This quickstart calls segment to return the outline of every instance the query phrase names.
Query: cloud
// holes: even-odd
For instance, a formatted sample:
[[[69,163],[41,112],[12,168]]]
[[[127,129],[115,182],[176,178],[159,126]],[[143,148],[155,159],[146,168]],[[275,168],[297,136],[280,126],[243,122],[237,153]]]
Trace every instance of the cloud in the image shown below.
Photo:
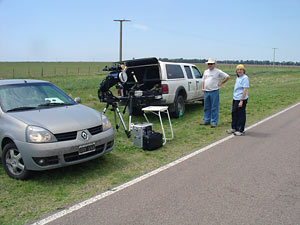
[[[149,27],[147,25],[139,24],[133,24],[132,26],[137,29],[147,31],[145,30],[149,30]]]

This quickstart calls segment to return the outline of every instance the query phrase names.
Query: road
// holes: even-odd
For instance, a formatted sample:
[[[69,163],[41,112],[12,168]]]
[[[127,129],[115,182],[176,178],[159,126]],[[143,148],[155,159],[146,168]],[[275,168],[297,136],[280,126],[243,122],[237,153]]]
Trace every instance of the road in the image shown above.
[[[157,174],[75,211],[53,221],[48,224],[115,224],[141,225],[146,224],[181,224],[300,224],[300,104],[289,110],[248,130],[245,137],[233,137],[211,148]]]

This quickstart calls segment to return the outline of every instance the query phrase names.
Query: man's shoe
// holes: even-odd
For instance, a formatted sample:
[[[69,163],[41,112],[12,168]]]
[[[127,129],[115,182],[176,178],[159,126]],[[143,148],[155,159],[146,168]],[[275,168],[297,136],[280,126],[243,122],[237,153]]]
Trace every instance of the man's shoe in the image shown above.
[[[200,123],[200,125],[210,125],[210,123],[207,123],[204,122]]]
[[[233,133],[235,136],[245,136],[245,132],[244,132],[237,131]]]
[[[234,129],[230,129],[225,131],[227,132],[225,133],[231,134],[236,132],[236,130]]]
[[[216,128],[217,125],[216,124],[212,124],[211,127],[212,128]]]

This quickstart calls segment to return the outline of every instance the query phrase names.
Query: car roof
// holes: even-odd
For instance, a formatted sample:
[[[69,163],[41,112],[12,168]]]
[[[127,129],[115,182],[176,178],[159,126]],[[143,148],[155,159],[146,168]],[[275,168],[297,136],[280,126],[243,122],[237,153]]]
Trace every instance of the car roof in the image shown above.
[[[30,79],[9,79],[5,80],[0,80],[0,85],[6,85],[15,84],[30,83],[50,83],[47,81],[40,80]]]

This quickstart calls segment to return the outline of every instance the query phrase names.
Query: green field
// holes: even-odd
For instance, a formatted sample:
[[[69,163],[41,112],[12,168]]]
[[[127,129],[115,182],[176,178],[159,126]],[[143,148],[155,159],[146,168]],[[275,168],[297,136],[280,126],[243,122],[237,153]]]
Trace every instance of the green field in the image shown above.
[[[132,147],[132,140],[127,138],[123,131],[116,133],[114,151],[98,159],[78,165],[49,171],[35,173],[31,180],[25,181],[19,181],[8,178],[1,166],[0,171],[0,224],[22,224],[33,220],[44,214],[61,209],[73,203],[84,199],[111,188],[176,159],[225,136],[225,130],[230,128],[232,94],[235,78],[234,65],[221,65],[217,67],[234,76],[221,88],[220,109],[220,119],[219,126],[215,129],[205,126],[199,126],[203,118],[203,105],[199,102],[187,105],[187,111],[183,118],[172,120],[175,138],[158,151],[148,152]],[[97,91],[100,82],[106,75],[101,71],[105,63],[0,63],[0,78],[34,78],[47,80],[58,86],[73,97],[82,97],[82,103],[102,112],[104,105],[98,102]],[[250,79],[249,99],[247,107],[247,124],[249,125],[294,103],[300,101],[300,68],[294,67],[283,67],[247,66],[247,73]],[[150,120],[154,123],[154,130],[159,131],[159,122],[156,117],[149,115]],[[133,117],[134,124],[145,120],[141,117]],[[107,114],[113,123],[113,113],[108,110]],[[206,68],[205,65],[197,65],[202,72]],[[41,77],[41,68],[43,68],[43,77]],[[68,67],[68,75],[65,73]],[[126,115],[124,120],[128,121]]]

